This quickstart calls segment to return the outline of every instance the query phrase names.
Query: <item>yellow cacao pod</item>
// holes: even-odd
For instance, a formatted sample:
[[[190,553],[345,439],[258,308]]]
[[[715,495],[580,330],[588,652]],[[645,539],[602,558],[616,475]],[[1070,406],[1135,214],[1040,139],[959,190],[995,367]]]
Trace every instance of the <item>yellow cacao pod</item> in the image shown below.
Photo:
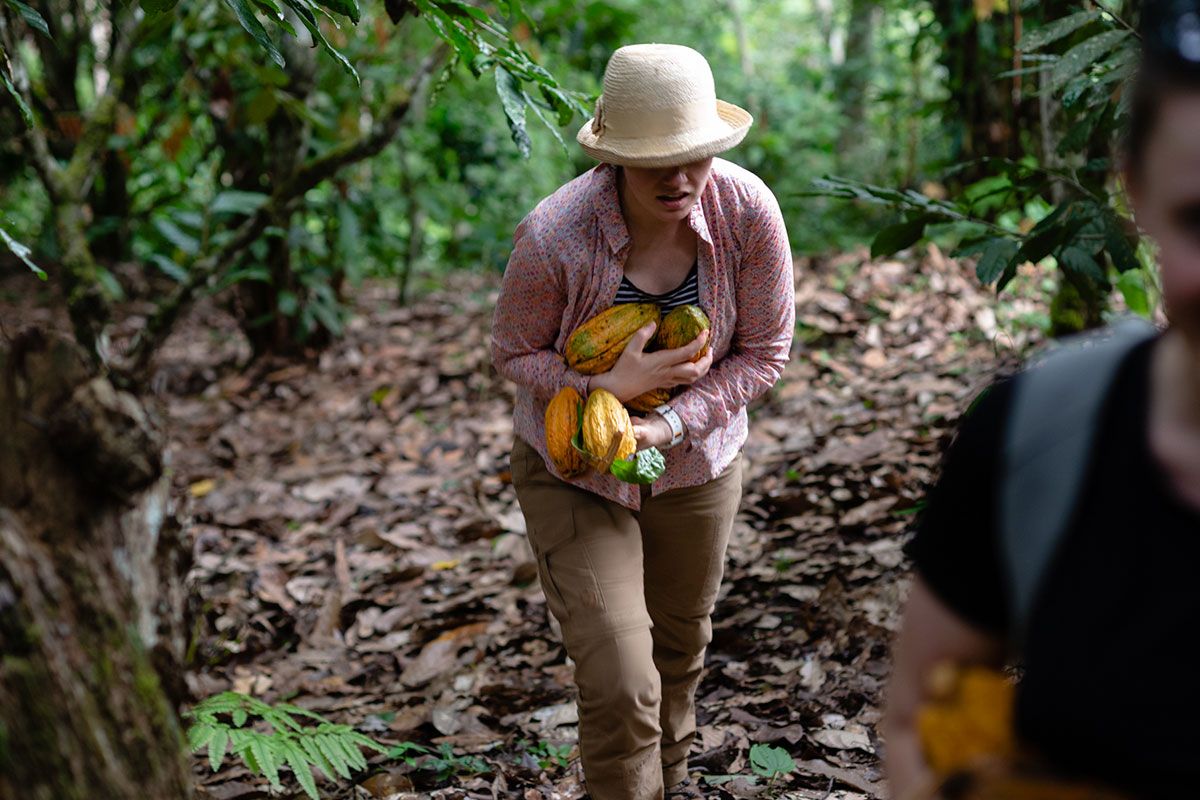
[[[710,330],[710,322],[703,310],[697,305],[683,305],[674,309],[663,317],[654,337],[654,349],[672,349],[684,346],[695,340],[703,330]],[[711,342],[707,342],[691,361],[699,361],[708,351]]]
[[[575,389],[569,386],[564,388],[550,401],[545,413],[545,429],[548,452],[555,466],[563,476],[569,478],[583,474],[587,469],[587,465],[581,453],[572,445],[571,440],[578,431],[580,424],[580,412],[583,405],[583,399]]]
[[[611,369],[636,331],[649,322],[660,323],[661,311],[657,305],[650,303],[626,303],[613,306],[590,319],[574,331],[566,344],[565,355],[568,365],[579,373],[587,375],[600,374]]]
[[[668,402],[671,397],[670,389],[661,388],[648,391],[632,399],[625,404],[634,411],[647,412],[652,411],[659,406]]]
[[[917,713],[917,727],[923,751],[929,765],[936,775],[945,776],[959,769],[968,767],[979,757],[1008,758],[1017,751],[1013,726],[1014,685],[1003,673],[982,667],[956,667],[944,662],[931,671],[929,686],[931,698]]]
[[[628,413],[616,396],[604,389],[595,389],[589,395],[585,404],[583,418],[582,437],[586,450],[595,460],[602,462],[626,458],[636,451],[636,441],[631,420]],[[612,460],[607,459],[614,436],[620,434],[620,443]]]

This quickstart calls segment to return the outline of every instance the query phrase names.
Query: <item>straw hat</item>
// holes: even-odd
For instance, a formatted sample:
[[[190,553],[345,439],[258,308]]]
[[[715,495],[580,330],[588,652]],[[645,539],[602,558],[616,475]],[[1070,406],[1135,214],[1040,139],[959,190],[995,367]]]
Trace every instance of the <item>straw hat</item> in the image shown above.
[[[703,55],[690,47],[667,44],[633,44],[615,50],[608,63],[594,117],[579,129],[576,138],[584,151],[602,162],[637,167],[660,167],[680,165],[703,159],[734,147],[744,138],[754,119],[746,110],[717,98],[711,68]]]

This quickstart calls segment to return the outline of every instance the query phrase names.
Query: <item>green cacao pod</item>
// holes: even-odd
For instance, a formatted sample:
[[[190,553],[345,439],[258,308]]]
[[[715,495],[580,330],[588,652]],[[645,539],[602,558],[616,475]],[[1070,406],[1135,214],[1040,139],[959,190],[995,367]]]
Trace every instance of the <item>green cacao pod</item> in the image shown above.
[[[695,305],[684,305],[674,309],[663,317],[654,337],[654,348],[658,350],[682,347],[694,341],[702,331],[710,329],[710,322],[702,309]],[[707,342],[691,361],[699,361],[708,351],[711,342]]]
[[[580,374],[591,375],[603,373],[611,369],[636,331],[649,322],[660,323],[661,311],[655,303],[628,303],[616,305],[602,312],[586,322],[574,331],[566,343],[565,354],[568,365]]]

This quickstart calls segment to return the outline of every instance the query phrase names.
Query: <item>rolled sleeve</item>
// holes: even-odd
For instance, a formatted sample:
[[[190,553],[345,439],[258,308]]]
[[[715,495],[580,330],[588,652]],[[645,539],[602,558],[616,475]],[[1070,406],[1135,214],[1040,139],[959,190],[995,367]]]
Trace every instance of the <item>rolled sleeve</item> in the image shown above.
[[[583,395],[586,389],[586,377],[568,367],[562,355],[553,348],[561,329],[566,300],[565,276],[544,253],[540,245],[535,210],[517,226],[514,235],[514,247],[506,266],[493,318],[490,353],[496,370],[504,377],[530,390],[534,395],[547,402],[565,386],[572,386]]]
[[[773,195],[766,189],[748,228],[737,281],[736,299],[737,319],[730,350],[706,375],[669,403],[686,425],[688,438],[702,438],[714,429],[726,425],[738,411],[763,394],[780,379],[789,358],[795,323],[794,277],[790,245],[781,211]]]

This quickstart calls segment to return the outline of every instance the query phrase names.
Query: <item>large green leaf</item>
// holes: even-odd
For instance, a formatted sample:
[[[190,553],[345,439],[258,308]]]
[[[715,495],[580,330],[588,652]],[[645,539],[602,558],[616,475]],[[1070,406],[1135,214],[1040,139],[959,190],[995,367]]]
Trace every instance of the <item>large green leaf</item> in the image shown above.
[[[159,253],[154,253],[149,256],[149,260],[163,272],[179,283],[184,283],[188,278],[188,272],[179,265],[169,258]]]
[[[3,241],[7,248],[41,279],[46,281],[48,278],[47,273],[37,266],[29,257],[31,251],[27,246],[16,240],[0,225],[0,241]]]
[[[1038,263],[1062,246],[1072,237],[1087,220],[1081,215],[1073,212],[1074,206],[1070,204],[1062,204],[1035,226],[1005,267],[997,283],[997,291],[1002,290],[1015,277],[1018,266],[1026,262]]]
[[[1132,34],[1128,30],[1119,29],[1106,31],[1088,39],[1067,51],[1051,68],[1049,87],[1051,91],[1056,92],[1063,88],[1070,80],[1090,69]]]
[[[330,44],[321,31],[314,12],[318,7],[307,0],[284,0],[285,4],[294,10],[315,40],[355,79],[356,83],[362,82],[358,72],[344,55]]]
[[[932,220],[927,216],[922,216],[883,228],[875,237],[871,246],[871,258],[878,258],[892,255],[913,245],[922,238],[926,226]]]
[[[361,12],[358,0],[318,0],[322,6],[336,13],[340,14],[349,18],[353,24],[357,25],[360,20]]]
[[[226,4],[233,10],[240,24],[260,46],[264,48],[275,63],[280,67],[285,67],[285,62],[283,56],[272,40],[256,14],[254,9],[247,0],[225,0]]]
[[[1082,276],[1097,284],[1104,284],[1106,280],[1103,269],[1093,256],[1083,248],[1075,245],[1071,245],[1064,248],[1058,255],[1057,259],[1061,267],[1068,271]]]
[[[36,125],[31,111],[21,95],[11,81],[7,72],[6,68],[0,65],[0,77],[6,90],[15,101],[17,105],[25,124],[31,127]],[[0,48],[0,56],[3,56],[3,48]]]
[[[523,157],[528,158],[531,153],[531,141],[526,128],[525,117],[525,105],[521,95],[519,83],[508,70],[497,64],[495,75],[497,90],[508,121],[513,140]]]
[[[269,200],[269,196],[263,193],[235,190],[226,190],[219,193],[214,199],[210,209],[211,214],[234,213],[246,215],[251,215]]]
[[[769,779],[790,773],[796,769],[795,762],[789,753],[781,748],[765,744],[754,744],[750,750],[750,759],[752,768],[754,772]]]
[[[1136,314],[1147,318],[1151,316],[1152,311],[1145,283],[1145,273],[1140,270],[1130,270],[1120,275],[1116,283],[1129,309]]]
[[[1105,248],[1113,267],[1122,273],[1132,270],[1137,270],[1141,265],[1137,257],[1135,245],[1131,242],[1121,222],[1113,211],[1108,210],[1104,215]]]
[[[655,448],[651,447],[636,452],[632,457],[622,460],[614,460],[609,471],[620,480],[630,483],[639,484],[651,484],[661,476],[665,470],[665,460],[661,452]]]
[[[151,223],[164,238],[187,255],[194,256],[198,254],[200,246],[199,239],[187,233],[174,222],[166,217],[156,217]]]
[[[1049,23],[1026,34],[1020,42],[1021,49],[1026,52],[1034,52],[1075,32],[1088,24],[1101,18],[1100,12],[1096,10],[1090,10],[1076,13]]]
[[[50,33],[48,25],[46,21],[39,12],[20,0],[4,0],[10,7],[17,11],[30,27],[38,31],[44,35],[50,38]]]
[[[990,284],[999,279],[1019,249],[1019,243],[1012,239],[1004,237],[992,237],[984,240],[955,253],[956,257],[978,254],[979,258],[976,264],[976,274],[981,283],[985,285]]]

